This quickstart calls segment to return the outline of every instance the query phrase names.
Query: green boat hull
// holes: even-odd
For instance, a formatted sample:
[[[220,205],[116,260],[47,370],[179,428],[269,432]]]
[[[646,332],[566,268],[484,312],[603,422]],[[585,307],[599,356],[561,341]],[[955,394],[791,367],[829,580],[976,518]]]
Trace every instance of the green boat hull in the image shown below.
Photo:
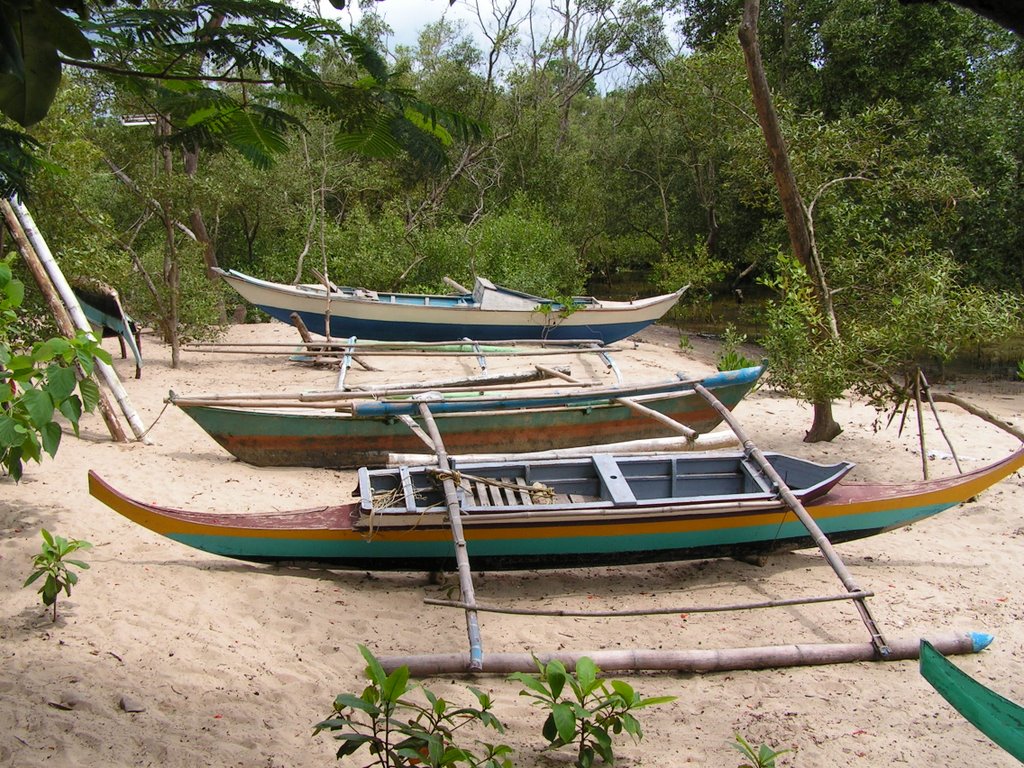
[[[1024,708],[978,682],[951,663],[927,641],[922,641],[919,662],[921,674],[964,718],[995,743],[1019,761],[1024,762]]]

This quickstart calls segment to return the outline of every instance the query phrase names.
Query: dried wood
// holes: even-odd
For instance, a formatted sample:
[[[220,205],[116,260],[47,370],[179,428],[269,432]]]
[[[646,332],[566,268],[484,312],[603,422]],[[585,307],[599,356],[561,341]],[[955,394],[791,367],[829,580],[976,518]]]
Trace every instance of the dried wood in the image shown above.
[[[962,474],[963,472],[956,450],[950,438],[945,429],[931,393],[931,387],[923,371],[919,371],[919,375],[923,390],[927,398],[937,426],[945,441],[950,451],[956,465],[958,472]]]
[[[919,436],[919,441],[922,466],[923,480],[929,479],[929,472],[923,416],[922,400],[921,393],[921,377],[920,368],[916,372],[913,385],[914,398]]]

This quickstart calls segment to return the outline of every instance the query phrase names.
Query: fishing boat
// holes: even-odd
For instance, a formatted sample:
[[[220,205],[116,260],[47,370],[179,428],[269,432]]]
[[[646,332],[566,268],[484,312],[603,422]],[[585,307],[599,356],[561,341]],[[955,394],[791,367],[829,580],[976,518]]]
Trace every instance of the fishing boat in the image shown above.
[[[418,406],[425,396],[450,453],[529,452],[675,435],[670,420],[703,433],[720,424],[721,416],[693,389],[698,382],[730,408],[734,408],[758,381],[764,369],[758,366],[715,374],[702,380],[682,379],[630,386],[490,391],[381,395],[356,392],[308,393],[268,400],[255,400],[227,395],[184,397],[173,394],[168,398],[234,457],[257,466],[303,466],[337,468],[376,467],[386,465],[389,454],[423,451],[425,445],[415,433],[423,428]]]
[[[311,333],[338,338],[352,337],[382,341],[407,341],[434,342],[463,340],[486,341],[514,339],[531,340],[595,340],[607,344],[628,337],[661,318],[677,303],[685,288],[669,294],[625,302],[602,300],[580,295],[566,304],[497,286],[484,278],[477,278],[472,292],[449,295],[433,295],[380,292],[365,289],[311,284],[289,285],[262,280],[234,270],[217,270],[221,277],[246,300],[277,320],[291,324],[296,313]]]
[[[1024,707],[1004,697],[972,678],[947,659],[927,641],[922,640],[920,649],[919,668],[921,675],[967,720],[995,743],[1019,761],[1024,762]]]
[[[126,347],[132,351],[136,364],[136,378],[140,378],[143,363],[139,330],[137,325],[124,309],[117,290],[97,280],[82,278],[74,280],[72,289],[90,326],[97,335],[107,337],[114,335],[118,337],[122,359],[126,357]]]
[[[634,456],[596,455],[577,459],[544,461],[450,462],[459,497],[460,519],[472,567],[485,570],[587,566],[680,560],[709,557],[760,555],[815,546],[809,532],[782,500],[761,466],[749,460],[747,452]],[[166,537],[204,551],[248,561],[314,561],[367,570],[444,570],[455,568],[454,547],[439,467],[360,470],[357,502],[291,512],[260,514],[235,511],[227,514],[181,511],[131,499],[90,472],[89,482],[92,495],[129,519]],[[1001,461],[965,475],[899,485],[840,482],[853,466],[846,462],[824,465],[780,454],[767,454],[770,464],[833,543],[866,537],[911,524],[970,499],[1024,464],[1024,447]]]

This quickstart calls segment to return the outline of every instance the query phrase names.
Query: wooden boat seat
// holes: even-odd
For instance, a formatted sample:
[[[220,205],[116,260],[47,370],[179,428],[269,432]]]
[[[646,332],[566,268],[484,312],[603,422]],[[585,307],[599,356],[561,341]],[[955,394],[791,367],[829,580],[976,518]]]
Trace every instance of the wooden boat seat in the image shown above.
[[[591,458],[603,485],[607,490],[615,506],[631,506],[637,504],[637,500],[630,485],[624,478],[621,470],[613,456],[606,454],[596,454]]]
[[[770,483],[761,468],[748,459],[742,459],[741,465],[755,485],[760,488],[764,493],[777,494],[778,490],[774,485]]]

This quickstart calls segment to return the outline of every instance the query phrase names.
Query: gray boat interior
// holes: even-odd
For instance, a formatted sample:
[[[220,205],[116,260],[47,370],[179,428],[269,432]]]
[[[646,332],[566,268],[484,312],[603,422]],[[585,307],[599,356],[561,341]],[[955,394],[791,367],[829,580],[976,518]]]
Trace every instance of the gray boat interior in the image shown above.
[[[780,494],[756,462],[740,453],[702,455],[689,453],[657,456],[617,456],[606,454],[564,460],[481,463],[462,463],[452,459],[462,511],[512,509],[545,504],[598,507],[625,507],[657,503],[774,499]],[[441,478],[436,467],[402,467],[391,469],[359,471],[359,493],[364,511],[406,513],[444,506],[446,502]],[[786,485],[805,500],[824,492],[854,466],[848,462],[823,465],[781,454],[765,456]]]

